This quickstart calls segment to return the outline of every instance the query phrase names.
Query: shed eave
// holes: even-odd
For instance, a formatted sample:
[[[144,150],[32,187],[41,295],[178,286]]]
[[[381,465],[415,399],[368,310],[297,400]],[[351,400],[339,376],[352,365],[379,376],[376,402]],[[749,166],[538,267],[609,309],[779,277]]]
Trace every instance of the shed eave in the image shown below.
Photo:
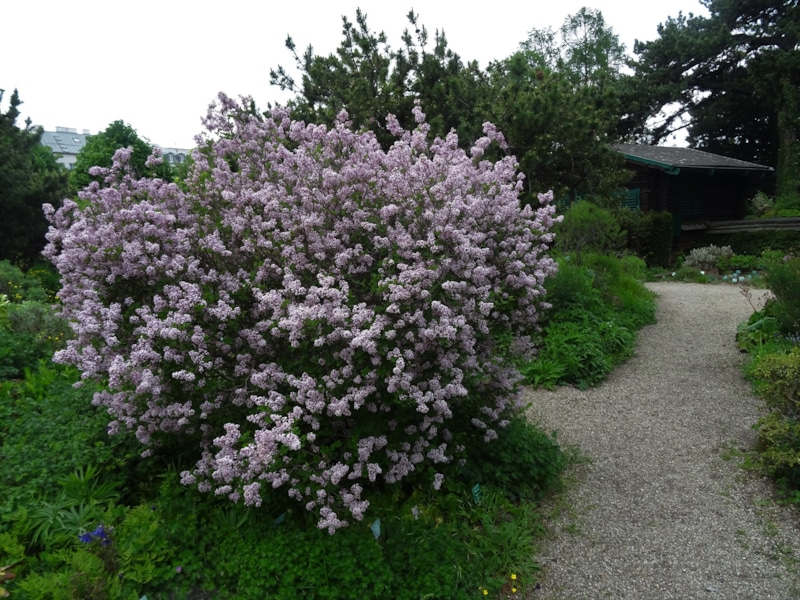
[[[661,162],[632,155],[625,153],[624,155],[626,160],[646,166],[658,168],[669,175],[678,175],[680,172],[680,168],[670,164]]]

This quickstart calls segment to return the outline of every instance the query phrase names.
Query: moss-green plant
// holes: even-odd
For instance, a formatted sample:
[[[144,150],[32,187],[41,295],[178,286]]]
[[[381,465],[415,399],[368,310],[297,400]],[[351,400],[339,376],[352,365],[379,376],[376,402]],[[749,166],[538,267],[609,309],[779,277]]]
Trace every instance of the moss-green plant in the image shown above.
[[[58,316],[52,306],[36,300],[24,300],[11,303],[6,295],[0,295],[0,358],[0,380],[20,377],[25,369],[33,367],[42,358],[50,359],[55,351],[63,347],[71,335],[71,330],[66,320]]]
[[[38,568],[20,580],[19,587],[31,598],[99,598],[111,600],[127,600],[139,598],[147,589],[148,584],[155,581],[163,585],[174,577],[175,569],[171,563],[172,552],[157,514],[149,506],[138,506],[131,509],[111,506],[103,515],[100,521],[91,521],[92,532],[85,528],[68,539],[59,550],[49,553],[37,564]]]
[[[585,200],[574,203],[566,212],[563,221],[554,227],[556,234],[556,248],[561,254],[574,253],[579,263],[583,252],[591,252],[615,254],[620,252],[625,248],[626,240],[626,233],[621,228],[611,211]]]
[[[755,363],[750,372],[757,382],[756,389],[769,410],[777,412],[789,418],[800,420],[800,347],[796,347],[786,353],[772,353],[757,357]]]
[[[743,255],[734,254],[730,256],[721,258],[718,263],[718,268],[723,272],[736,271],[734,270],[749,271],[759,268],[760,262],[761,262],[759,256]]]
[[[735,254],[740,255],[760,256],[764,251],[778,251],[784,254],[800,250],[800,231],[784,230],[767,230],[765,231],[745,232],[709,235],[698,242],[698,246],[706,246],[710,243],[720,246],[730,246]]]
[[[671,213],[667,212],[641,211],[636,211],[620,208],[613,213],[619,224],[620,228],[627,233],[626,249],[645,261],[648,266],[653,266],[667,267],[670,263],[673,239],[673,221]]]
[[[672,280],[690,283],[707,283],[709,279],[707,274],[701,268],[690,266],[682,266],[675,271]]]
[[[132,470],[140,461],[138,449],[126,435],[109,437],[106,430],[107,418],[103,410],[91,405],[95,386],[73,387],[80,380],[77,370],[42,362],[34,369],[27,369],[24,380],[0,382],[0,431],[2,435],[3,467],[0,471],[0,523],[22,506],[32,506],[35,498],[55,499],[63,488],[58,484],[79,468],[88,465],[103,465],[105,474],[109,475],[123,468]]]
[[[785,352],[776,351],[768,352],[763,351],[755,357],[748,369],[748,374],[754,382],[756,391],[763,400],[768,413],[759,419],[756,425],[758,436],[759,464],[769,475],[778,480],[785,491],[790,495],[795,491],[800,490],[800,347],[796,346]]]
[[[616,258],[595,253],[585,253],[579,266],[571,254],[559,259],[559,272],[547,280],[548,299],[553,306],[546,316],[544,328],[538,336],[538,356],[517,366],[529,384],[547,388],[569,384],[584,388],[600,383],[615,366],[632,354],[636,330],[655,321],[655,307],[654,294],[645,288],[640,278],[645,271],[642,260],[635,257]]]
[[[783,259],[775,261],[768,265],[765,274],[766,284],[775,296],[777,300],[775,307],[775,315],[779,322],[781,331],[786,334],[795,334],[800,333],[800,257],[794,257],[786,255]]]
[[[498,491],[514,502],[536,502],[553,489],[566,465],[566,458],[557,442],[555,433],[548,435],[538,427],[521,418],[514,418],[506,427],[503,435],[489,443],[489,452],[472,452],[464,468],[465,481],[480,482]]]
[[[50,297],[47,291],[43,286],[42,281],[39,277],[27,274],[21,269],[7,260],[0,260],[0,294],[5,294],[11,302],[21,302],[26,300],[45,301]]]

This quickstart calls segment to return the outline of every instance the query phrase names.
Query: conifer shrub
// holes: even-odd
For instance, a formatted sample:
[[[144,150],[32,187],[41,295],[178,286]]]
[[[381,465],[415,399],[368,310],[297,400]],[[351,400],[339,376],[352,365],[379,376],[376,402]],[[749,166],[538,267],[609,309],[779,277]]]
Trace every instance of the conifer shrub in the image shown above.
[[[565,212],[563,221],[556,227],[557,239],[557,249],[561,254],[575,253],[579,262],[583,252],[590,252],[612,254],[619,254],[624,250],[626,242],[626,232],[621,229],[611,210],[603,208],[589,201],[583,200],[575,203]]]
[[[84,378],[103,385],[93,400],[111,414],[110,432],[132,429],[146,450],[197,444],[197,462],[181,474],[183,483],[254,506],[277,497],[294,500],[318,516],[318,526],[331,532],[365,515],[372,487],[412,480],[440,488],[447,467],[468,458],[468,450],[496,438],[519,411],[514,360],[532,353],[531,335],[545,307],[543,282],[557,267],[547,255],[554,220],[550,194],[540,196],[540,209],[522,208],[517,197],[522,188],[512,157],[492,162],[482,156],[491,143],[505,144],[490,123],[469,154],[458,148],[456,134],[430,141],[422,110],[416,107],[417,129],[405,132],[391,116],[388,125],[397,142],[384,152],[372,133],[355,132],[343,115],[332,128],[293,121],[282,108],[263,117],[252,112],[249,99],[239,103],[221,95],[204,120],[207,127],[183,188],[159,179],[135,179],[128,170],[129,150],[118,151],[113,168],[93,171],[106,177],[103,184],[94,182],[59,210],[46,209],[51,225],[46,253],[61,273],[63,314],[71,321],[75,336],[55,360],[81,368]]]

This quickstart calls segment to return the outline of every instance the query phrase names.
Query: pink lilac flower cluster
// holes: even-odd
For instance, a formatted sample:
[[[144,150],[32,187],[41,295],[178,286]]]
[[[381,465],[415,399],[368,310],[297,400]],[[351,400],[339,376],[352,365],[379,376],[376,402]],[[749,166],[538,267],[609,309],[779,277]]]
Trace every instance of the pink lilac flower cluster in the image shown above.
[[[512,356],[532,352],[530,336],[545,304],[543,282],[557,267],[547,254],[554,211],[549,194],[540,196],[540,208],[520,207],[521,184],[511,157],[492,162],[482,157],[490,143],[505,143],[490,123],[469,154],[458,148],[456,133],[430,141],[422,110],[416,107],[417,129],[405,132],[392,117],[388,126],[398,141],[385,152],[370,132],[354,132],[344,113],[333,127],[296,122],[281,108],[264,117],[249,111],[250,99],[235,101],[221,94],[210,107],[189,177],[183,186],[157,179],[133,179],[126,167],[130,151],[120,150],[103,184],[93,183],[59,210],[46,209],[51,225],[46,254],[61,271],[63,313],[71,320],[76,336],[55,360],[80,367],[84,377],[105,384],[94,400],[113,416],[109,430],[130,429],[148,447],[171,435],[200,441],[203,457],[181,481],[256,506],[269,494],[286,494],[320,516],[319,526],[333,532],[352,518],[361,520],[368,505],[364,491],[378,482],[392,483],[423,473],[437,490],[443,483],[442,465],[462,459],[466,445],[493,440],[519,405]]]

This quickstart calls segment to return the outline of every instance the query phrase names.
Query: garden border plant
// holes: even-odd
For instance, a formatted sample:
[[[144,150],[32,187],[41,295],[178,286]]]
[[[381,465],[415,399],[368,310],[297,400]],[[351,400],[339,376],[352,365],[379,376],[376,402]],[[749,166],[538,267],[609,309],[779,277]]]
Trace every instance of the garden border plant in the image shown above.
[[[758,432],[756,454],[747,462],[776,479],[787,501],[800,504],[800,420],[800,288],[800,258],[787,255],[780,257],[765,252],[765,281],[772,294],[763,308],[754,311],[749,320],[738,327],[737,342],[740,348],[750,353],[751,359],[746,368],[746,374],[752,381],[756,392],[763,400],[765,415],[758,420],[754,427]]]
[[[503,138],[489,123],[469,155],[458,148],[455,133],[430,142],[421,109],[415,108],[418,129],[404,132],[391,117],[388,125],[399,141],[384,153],[371,133],[354,133],[343,115],[332,129],[295,122],[280,108],[264,118],[251,112],[248,98],[239,103],[221,95],[205,121],[211,137],[202,138],[185,189],[156,179],[135,180],[126,172],[127,150],[119,151],[103,186],[94,183],[58,211],[48,210],[52,225],[46,253],[61,271],[63,314],[72,321],[76,337],[56,357],[106,387],[94,399],[114,416],[110,430],[132,429],[147,447],[199,442],[203,452],[195,467],[182,473],[183,482],[256,506],[275,493],[294,499],[319,516],[318,526],[332,532],[348,523],[342,508],[356,521],[364,518],[370,488],[420,477],[438,490],[449,466],[467,459],[467,448],[490,442],[519,411],[515,359],[533,351],[530,338],[545,302],[543,282],[557,266],[546,254],[554,221],[550,195],[540,195],[541,209],[519,206],[520,183],[512,157],[493,162],[481,158],[489,145]]]

